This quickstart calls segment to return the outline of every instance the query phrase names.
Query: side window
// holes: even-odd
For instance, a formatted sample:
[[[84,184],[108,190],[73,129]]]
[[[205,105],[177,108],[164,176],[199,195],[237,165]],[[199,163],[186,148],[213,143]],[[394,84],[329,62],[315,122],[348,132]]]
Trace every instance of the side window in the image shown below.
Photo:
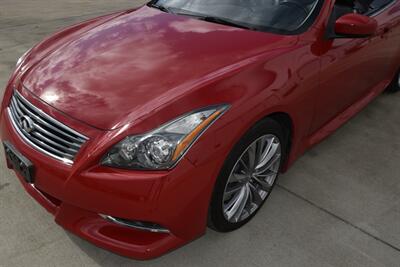
[[[356,1],[352,0],[336,0],[335,5],[334,13],[335,15],[335,20],[344,15],[350,13],[359,12],[358,9]]]
[[[378,11],[379,10],[385,7],[395,1],[396,0],[374,0],[370,5],[370,6],[372,10],[372,12]]]
[[[396,0],[354,0],[354,6],[357,13],[368,15],[372,14],[376,12],[385,7],[391,3],[395,1]]]

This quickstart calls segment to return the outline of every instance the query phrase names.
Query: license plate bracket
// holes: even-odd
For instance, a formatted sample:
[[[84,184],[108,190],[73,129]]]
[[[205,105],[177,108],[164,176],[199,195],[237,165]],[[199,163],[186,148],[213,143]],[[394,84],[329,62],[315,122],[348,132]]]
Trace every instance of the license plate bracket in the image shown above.
[[[7,162],[8,165],[12,167],[15,171],[21,175],[27,183],[33,184],[34,182],[34,166],[31,161],[30,161],[17,150],[10,142],[4,140],[3,145]]]

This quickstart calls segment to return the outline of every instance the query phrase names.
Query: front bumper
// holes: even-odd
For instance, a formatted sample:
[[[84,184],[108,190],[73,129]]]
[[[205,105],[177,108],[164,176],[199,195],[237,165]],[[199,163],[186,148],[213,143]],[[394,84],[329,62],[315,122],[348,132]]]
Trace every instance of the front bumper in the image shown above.
[[[168,172],[137,172],[107,168],[92,164],[90,168],[81,167],[86,165],[78,162],[70,166],[48,157],[26,144],[13,127],[6,111],[2,112],[0,128],[1,139],[10,142],[26,157],[34,164],[36,173],[35,185],[27,184],[21,176],[19,178],[26,191],[54,216],[57,223],[66,229],[98,246],[112,251],[118,254],[137,259],[149,259],[159,256],[184,244],[204,234],[206,227],[208,207],[215,178],[216,161],[196,167],[188,160],[184,158],[176,168]],[[103,218],[100,214],[131,220],[157,223],[169,230],[169,233],[155,233],[137,230],[132,228],[116,224]],[[79,156],[81,162],[85,157]]]

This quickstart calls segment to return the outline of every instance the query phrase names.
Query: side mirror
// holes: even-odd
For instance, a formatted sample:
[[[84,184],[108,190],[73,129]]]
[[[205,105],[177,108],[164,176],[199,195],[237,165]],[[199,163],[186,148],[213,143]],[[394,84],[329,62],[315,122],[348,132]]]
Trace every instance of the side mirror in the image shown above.
[[[352,14],[347,14],[343,16],[336,20],[335,25],[335,33],[337,37],[348,38],[361,38],[368,37],[374,35],[377,31],[378,25],[376,20],[370,17],[354,13],[350,13]]]

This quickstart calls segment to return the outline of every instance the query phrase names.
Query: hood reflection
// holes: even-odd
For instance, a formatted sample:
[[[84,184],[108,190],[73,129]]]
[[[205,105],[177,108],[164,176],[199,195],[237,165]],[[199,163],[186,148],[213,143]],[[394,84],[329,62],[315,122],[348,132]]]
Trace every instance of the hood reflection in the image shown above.
[[[222,68],[271,48],[278,47],[278,43],[286,37],[264,33],[249,31],[202,21],[191,18],[164,13],[146,6],[134,12],[113,19],[79,36],[74,36],[73,41],[64,44],[30,70],[24,81],[25,87],[54,107],[97,128],[111,129],[121,120],[136,110],[144,110],[149,107],[159,106],[185,93],[185,84],[189,85],[198,79]],[[101,112],[101,116],[94,116],[96,112]],[[240,39],[235,33],[241,31]],[[100,121],[93,118],[102,117]],[[172,90],[179,87],[179,90]]]

